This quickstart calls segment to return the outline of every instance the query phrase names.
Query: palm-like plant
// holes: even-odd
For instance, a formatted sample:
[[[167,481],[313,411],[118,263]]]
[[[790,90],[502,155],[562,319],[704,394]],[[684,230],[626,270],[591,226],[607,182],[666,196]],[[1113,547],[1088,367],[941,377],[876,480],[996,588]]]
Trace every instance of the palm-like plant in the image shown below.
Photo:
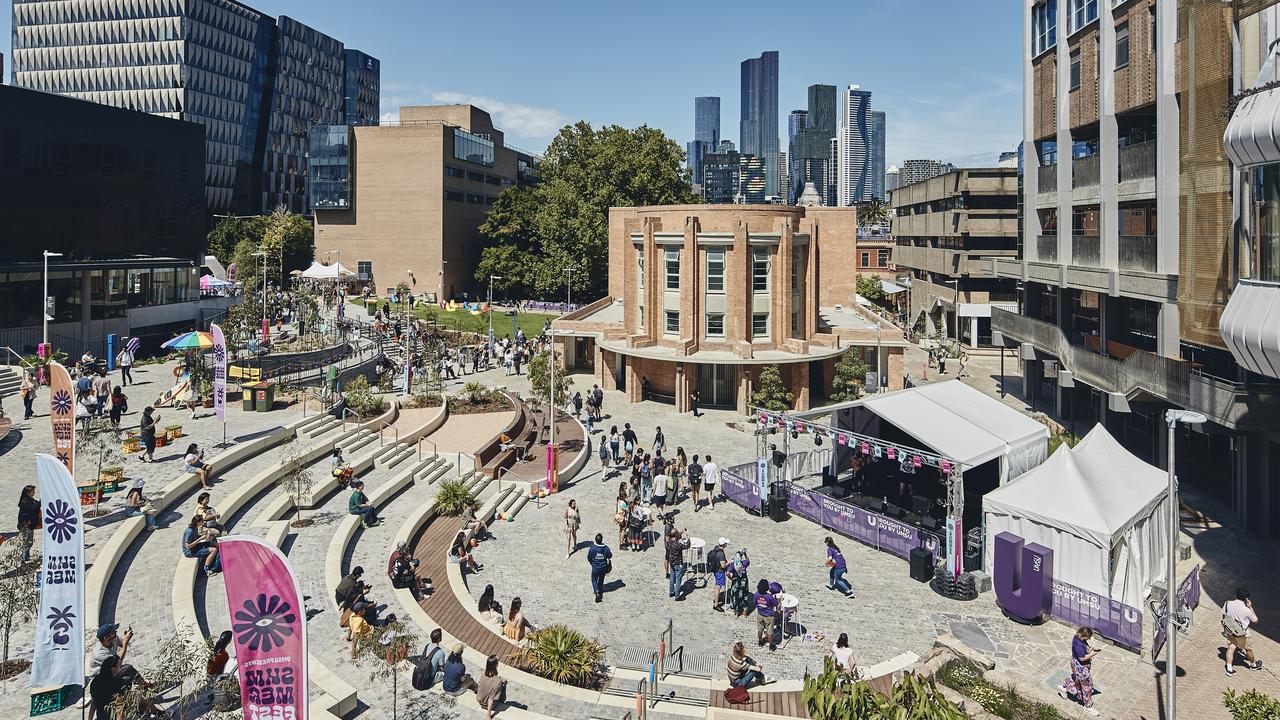
[[[599,687],[604,673],[603,659],[605,647],[567,626],[560,624],[553,624],[529,634],[528,644],[513,655],[513,661],[517,666],[558,683],[590,688]]]
[[[908,718],[915,720],[965,720],[966,714],[941,694],[933,681],[909,672],[904,674],[902,681],[895,686],[891,698],[886,698],[877,692],[865,681],[845,683],[830,657],[825,658],[822,673],[816,676],[806,675],[803,682],[802,699],[809,716],[815,720],[846,720],[853,717],[862,720],[897,720]]]
[[[875,199],[861,205],[857,211],[857,220],[859,227],[881,226],[889,222],[890,218],[890,209],[888,205],[879,199]]]
[[[460,515],[475,502],[475,497],[469,490],[465,482],[461,480],[451,480],[441,483],[433,507],[435,513],[444,516],[456,516]]]

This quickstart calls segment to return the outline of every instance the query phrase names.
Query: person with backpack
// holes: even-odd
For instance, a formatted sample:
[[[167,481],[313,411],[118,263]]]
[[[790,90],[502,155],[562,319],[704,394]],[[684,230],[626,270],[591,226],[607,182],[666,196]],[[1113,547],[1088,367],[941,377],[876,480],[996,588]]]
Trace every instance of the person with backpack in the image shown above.
[[[423,691],[427,690],[444,681],[444,666],[446,654],[441,645],[442,637],[442,628],[434,628],[429,635],[430,641],[424,648],[420,657],[415,663],[411,679],[414,690]]]
[[[603,541],[603,534],[597,533],[594,538],[593,544],[586,554],[591,570],[590,574],[592,590],[594,594],[596,603],[602,602],[604,581],[605,577],[611,570],[612,551]]]
[[[699,511],[699,495],[701,488],[703,472],[703,468],[699,461],[699,455],[695,454],[692,459],[686,470],[688,485],[695,513]]]
[[[1256,659],[1254,652],[1249,642],[1250,625],[1258,623],[1258,618],[1252,604],[1249,591],[1242,587],[1236,590],[1236,599],[1228,601],[1223,607],[1222,618],[1223,634],[1228,642],[1225,658],[1225,670],[1228,677],[1235,674],[1234,664],[1237,653],[1244,654],[1247,668],[1258,670],[1262,669],[1262,662]]]
[[[729,543],[728,539],[720,537],[715,548],[708,552],[706,559],[706,566],[707,572],[711,573],[714,579],[706,584],[711,589],[712,597],[712,609],[723,613],[723,605],[721,599],[722,594],[725,590],[727,581],[726,570],[728,562],[725,549]]]

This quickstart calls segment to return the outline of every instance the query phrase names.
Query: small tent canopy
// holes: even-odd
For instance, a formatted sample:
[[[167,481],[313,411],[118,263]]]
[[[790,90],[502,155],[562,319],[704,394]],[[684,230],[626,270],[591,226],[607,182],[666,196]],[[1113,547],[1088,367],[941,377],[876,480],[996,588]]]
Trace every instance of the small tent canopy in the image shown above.
[[[302,277],[309,279],[329,279],[333,280],[338,279],[343,276],[349,276],[354,274],[339,263],[331,265],[325,265],[314,260],[310,267],[302,272]]]
[[[1000,459],[999,479],[1002,484],[1043,462],[1047,453],[1048,431],[1046,427],[999,401],[957,380],[952,380],[869,397],[858,404],[881,419],[890,423],[928,447],[960,463],[967,470],[995,459]]]
[[[1063,444],[1048,460],[1008,484],[985,495],[983,501],[987,538],[984,565],[990,571],[994,535],[1006,531],[1054,550],[1054,576],[1060,580],[1140,609],[1153,581],[1163,576],[1168,528],[1167,474],[1129,453],[1099,424],[1074,449]]]

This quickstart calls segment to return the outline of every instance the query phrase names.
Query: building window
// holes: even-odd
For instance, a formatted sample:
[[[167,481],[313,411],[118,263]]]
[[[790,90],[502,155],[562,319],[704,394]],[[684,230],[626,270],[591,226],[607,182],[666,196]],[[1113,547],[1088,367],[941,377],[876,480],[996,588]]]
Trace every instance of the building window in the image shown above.
[[[864,251],[860,253],[859,264],[860,267],[870,267],[870,255],[868,251]]]
[[[752,318],[752,331],[753,339],[765,337],[769,334],[769,313],[753,313]]]
[[[461,179],[465,177],[465,172],[461,169],[446,165],[445,168],[445,173],[446,177],[452,177]]]
[[[679,311],[665,311],[665,332],[668,334],[678,334],[680,329],[679,316]]]
[[[1097,19],[1097,0],[1068,0],[1068,20],[1069,34],[1077,31]]]
[[[1078,48],[1070,53],[1070,85],[1069,90],[1073,91],[1079,89],[1081,81],[1081,53]]]
[[[372,279],[372,261],[357,261],[357,280],[367,281]]]
[[[879,249],[877,252],[878,267],[885,268],[889,266],[889,259],[890,251],[887,249]]]
[[[637,280],[638,288],[643,291],[645,284],[644,259],[644,252],[643,247],[636,247],[638,271]]]
[[[680,284],[680,262],[679,264],[680,252],[678,249],[672,250],[665,250],[665,284],[667,290],[679,290]]]
[[[454,191],[446,190],[445,193],[445,199],[451,201],[462,202],[466,202],[466,194]]]
[[[485,182],[490,185],[501,186],[502,182],[502,179],[498,177],[490,175],[485,175]]]
[[[706,291],[710,293],[724,293],[725,249],[709,249],[706,254]]]
[[[770,267],[771,263],[770,252],[768,249],[755,249],[753,253],[752,273],[753,293],[768,293],[770,290]]]
[[[494,143],[486,138],[455,128],[453,137],[454,143],[453,150],[454,158],[490,167],[494,166]]]
[[[1158,46],[1158,39],[1159,29],[1157,23],[1157,9],[1155,3],[1149,7],[1150,45],[1150,53],[1155,56]]]
[[[1037,5],[1033,9],[1033,20],[1034,54],[1038,55],[1052,48],[1056,43],[1056,0],[1048,0]]]
[[[1256,248],[1251,252],[1241,252],[1242,276],[1269,282],[1280,282],[1280,165],[1271,164],[1260,167],[1253,171],[1253,192],[1257,227],[1254,231]]]
[[[1125,67],[1129,64],[1129,24],[1126,22],[1116,27],[1115,61],[1117,69]]]
[[[473,204],[483,204],[485,199],[484,196],[472,194],[468,194],[466,197],[468,203]]]
[[[724,315],[720,313],[709,313],[706,317],[706,335],[709,337],[724,337]]]

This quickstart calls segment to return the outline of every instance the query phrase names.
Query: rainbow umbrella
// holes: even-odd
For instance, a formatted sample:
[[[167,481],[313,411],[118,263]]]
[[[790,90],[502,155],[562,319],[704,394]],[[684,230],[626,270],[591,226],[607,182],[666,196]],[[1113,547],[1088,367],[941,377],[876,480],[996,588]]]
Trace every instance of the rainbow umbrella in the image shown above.
[[[181,350],[204,349],[209,349],[213,347],[214,343],[211,334],[205,332],[193,331],[178,336],[162,344],[162,348],[167,348]]]

